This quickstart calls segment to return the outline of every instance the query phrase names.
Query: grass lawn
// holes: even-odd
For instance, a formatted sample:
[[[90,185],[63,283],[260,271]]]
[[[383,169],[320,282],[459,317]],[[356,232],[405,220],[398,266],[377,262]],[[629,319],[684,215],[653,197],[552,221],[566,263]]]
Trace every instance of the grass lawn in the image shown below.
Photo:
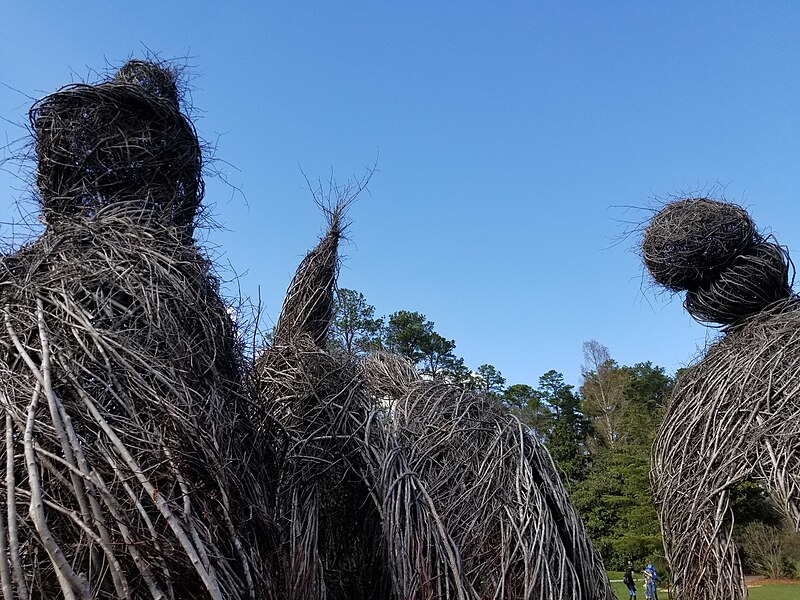
[[[752,587],[749,588],[749,600],[798,600],[800,597],[800,584],[792,583],[783,584],[781,583],[771,583],[759,586],[755,581]],[[629,600],[629,594],[626,586],[620,582],[613,582],[611,585],[619,600]],[[644,592],[641,588],[641,578],[637,583],[637,600],[644,600]],[[622,572],[609,572],[609,579],[622,579]],[[665,591],[659,594],[659,600],[667,600],[667,595]]]
[[[761,586],[749,588],[749,600],[797,600],[800,596],[800,585],[796,584],[769,584]]]
[[[627,587],[623,583],[619,582],[612,582],[612,587],[618,599],[622,599],[626,600],[629,599],[629,593]],[[637,587],[637,600],[640,593]],[[641,594],[641,598],[644,598],[644,594],[642,590]]]

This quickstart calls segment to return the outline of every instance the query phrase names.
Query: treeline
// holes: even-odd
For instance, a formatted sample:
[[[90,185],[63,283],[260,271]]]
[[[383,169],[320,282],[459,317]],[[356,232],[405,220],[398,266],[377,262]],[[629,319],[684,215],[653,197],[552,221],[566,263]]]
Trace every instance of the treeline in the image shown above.
[[[330,340],[331,348],[355,356],[377,349],[391,350],[408,358],[423,376],[459,384],[487,394],[513,411],[535,436],[546,445],[555,462],[590,535],[608,569],[623,569],[628,559],[639,565],[651,562],[663,572],[666,567],[661,536],[649,479],[650,449],[677,377],[666,373],[664,369],[647,361],[628,366],[618,364],[602,344],[594,340],[584,342],[581,383],[576,387],[565,382],[562,374],[555,369],[542,374],[536,382],[507,382],[498,368],[488,363],[471,369],[456,353],[456,343],[435,331],[435,324],[420,312],[401,310],[380,318],[361,292],[339,288]],[[760,487],[750,482],[737,488],[733,505],[740,547],[753,572],[765,571],[756,561],[764,559],[752,550],[769,537],[774,548],[771,576],[778,576],[778,566],[792,560],[779,514]]]

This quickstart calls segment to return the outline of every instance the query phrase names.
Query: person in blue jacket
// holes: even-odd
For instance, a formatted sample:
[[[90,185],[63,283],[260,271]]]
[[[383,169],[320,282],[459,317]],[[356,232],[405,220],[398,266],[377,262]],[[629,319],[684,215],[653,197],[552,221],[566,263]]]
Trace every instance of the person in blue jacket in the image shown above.
[[[648,564],[643,572],[645,579],[645,598],[648,600],[658,600],[657,591],[657,583],[658,577],[655,569],[652,564]]]

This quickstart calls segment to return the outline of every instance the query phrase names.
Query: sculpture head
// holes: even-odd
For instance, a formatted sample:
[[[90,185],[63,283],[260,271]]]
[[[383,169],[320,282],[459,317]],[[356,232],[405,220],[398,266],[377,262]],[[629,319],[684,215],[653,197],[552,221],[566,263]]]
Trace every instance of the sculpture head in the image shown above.
[[[655,215],[646,229],[642,242],[642,254],[646,266],[656,282],[672,291],[686,291],[685,306],[688,312],[700,322],[734,325],[780,300],[791,297],[792,293],[789,281],[789,256],[784,248],[762,236],[745,210],[735,204],[704,198],[690,198],[669,203]]]
[[[176,70],[153,62],[133,60],[123,65],[112,79],[95,85],[80,84],[67,86],[37,102],[30,111],[30,122],[34,133],[37,162],[37,183],[44,220],[49,227],[76,218],[93,218],[110,206],[122,206],[136,214],[137,218],[190,227],[203,195],[201,175],[202,157],[197,135],[191,123],[181,112]]]

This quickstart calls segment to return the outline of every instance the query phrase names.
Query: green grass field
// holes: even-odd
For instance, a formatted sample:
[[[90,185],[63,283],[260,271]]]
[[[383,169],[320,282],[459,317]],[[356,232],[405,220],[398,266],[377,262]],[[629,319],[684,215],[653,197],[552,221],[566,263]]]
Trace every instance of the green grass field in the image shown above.
[[[749,588],[749,600],[797,600],[800,596],[800,585],[792,584],[783,585],[777,584],[775,585],[767,585],[760,587],[753,587]]]
[[[796,600],[800,599],[800,584],[774,584],[749,588],[749,600]],[[620,582],[612,582],[612,588],[619,600],[629,600],[629,594],[626,586]],[[644,600],[644,592],[641,588],[641,579],[637,583],[637,600]],[[622,573],[620,572],[609,572],[609,579],[622,579]],[[666,592],[659,594],[659,600],[666,600],[667,596]]]

